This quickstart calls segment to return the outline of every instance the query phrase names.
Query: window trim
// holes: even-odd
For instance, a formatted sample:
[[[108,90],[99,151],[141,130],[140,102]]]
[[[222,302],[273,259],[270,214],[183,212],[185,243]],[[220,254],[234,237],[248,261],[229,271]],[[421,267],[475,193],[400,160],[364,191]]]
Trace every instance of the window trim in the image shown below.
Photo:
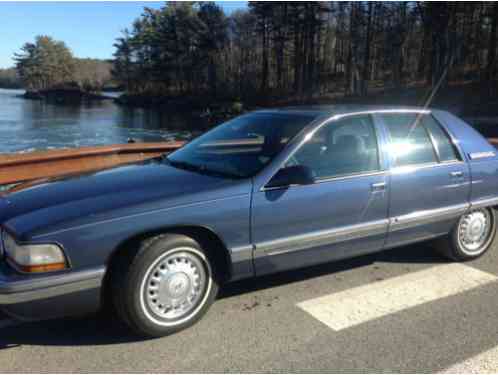
[[[383,170],[377,170],[379,171],[366,172],[362,172],[358,173],[339,176],[326,178],[322,179],[316,179],[313,184],[301,185],[295,184],[279,186],[269,187],[266,186],[262,187],[260,191],[264,192],[268,191],[285,189],[297,187],[309,187],[318,185],[324,183],[347,180],[354,178],[360,178],[381,175],[385,175],[389,171]]]
[[[429,138],[430,143],[431,142],[436,159],[437,163],[441,163],[441,158],[439,150],[437,146],[437,142],[435,141],[434,137],[427,127],[424,123],[421,123],[426,133]]]

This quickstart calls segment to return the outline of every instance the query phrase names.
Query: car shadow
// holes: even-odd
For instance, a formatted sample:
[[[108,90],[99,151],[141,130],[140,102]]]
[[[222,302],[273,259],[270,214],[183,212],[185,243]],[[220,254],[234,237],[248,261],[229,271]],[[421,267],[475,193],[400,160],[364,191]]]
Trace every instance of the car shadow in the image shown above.
[[[20,324],[0,329],[0,350],[4,350],[24,345],[57,346],[76,346],[99,345],[106,345],[130,342],[136,342],[145,340],[130,333],[125,326],[120,323],[110,319],[105,319],[101,316],[96,314],[83,317],[68,318],[34,322],[21,322]]]
[[[24,345],[55,346],[71,346],[104,345],[141,341],[145,339],[130,333],[126,327],[115,320],[107,318],[101,315],[92,315],[79,318],[68,318],[37,322],[22,323],[8,327],[0,328],[0,350],[5,350]],[[222,299],[314,278],[347,270],[370,265],[376,262],[394,263],[419,264],[425,263],[430,264],[446,262],[444,258],[438,256],[432,248],[425,243],[403,247],[378,253],[316,266],[236,282],[226,285],[221,291],[218,298]]]
[[[220,299],[275,287],[282,285],[320,277],[327,274],[331,274],[373,264],[374,262],[417,264],[426,264],[443,263],[448,262],[447,259],[439,255],[429,243],[419,243],[412,245],[406,246],[371,254],[334,262],[312,266],[291,271],[287,271],[265,276],[234,282],[227,285],[220,291],[218,298]]]

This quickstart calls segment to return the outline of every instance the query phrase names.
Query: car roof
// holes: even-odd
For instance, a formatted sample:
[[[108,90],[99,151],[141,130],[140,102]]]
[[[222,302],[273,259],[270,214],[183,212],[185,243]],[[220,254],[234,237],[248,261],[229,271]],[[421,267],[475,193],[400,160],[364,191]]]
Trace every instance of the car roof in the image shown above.
[[[352,104],[341,104],[337,105],[314,105],[292,106],[287,107],[271,108],[257,111],[257,112],[272,113],[299,114],[306,114],[318,116],[325,116],[344,115],[362,112],[394,111],[412,111],[416,112],[429,111],[430,109],[422,107],[412,106],[388,105],[374,105]]]

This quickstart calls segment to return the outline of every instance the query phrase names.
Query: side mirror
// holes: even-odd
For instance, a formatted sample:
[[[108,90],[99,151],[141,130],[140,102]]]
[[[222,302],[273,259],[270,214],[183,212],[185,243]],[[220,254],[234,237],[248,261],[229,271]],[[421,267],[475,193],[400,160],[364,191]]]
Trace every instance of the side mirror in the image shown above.
[[[296,165],[294,166],[290,166],[280,169],[273,177],[267,185],[268,188],[277,187],[286,187],[292,185],[304,185],[313,184],[315,180],[313,172],[309,167],[301,165]]]

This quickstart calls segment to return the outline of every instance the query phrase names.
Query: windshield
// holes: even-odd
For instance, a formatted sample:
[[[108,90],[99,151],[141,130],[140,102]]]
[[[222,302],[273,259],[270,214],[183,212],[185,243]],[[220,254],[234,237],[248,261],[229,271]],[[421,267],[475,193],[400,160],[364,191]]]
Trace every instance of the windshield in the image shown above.
[[[242,178],[254,176],[277,155],[294,136],[314,119],[317,115],[301,114],[253,113],[236,118],[217,127],[194,140],[179,150],[171,154],[167,158],[171,165],[181,168],[233,178]]]

